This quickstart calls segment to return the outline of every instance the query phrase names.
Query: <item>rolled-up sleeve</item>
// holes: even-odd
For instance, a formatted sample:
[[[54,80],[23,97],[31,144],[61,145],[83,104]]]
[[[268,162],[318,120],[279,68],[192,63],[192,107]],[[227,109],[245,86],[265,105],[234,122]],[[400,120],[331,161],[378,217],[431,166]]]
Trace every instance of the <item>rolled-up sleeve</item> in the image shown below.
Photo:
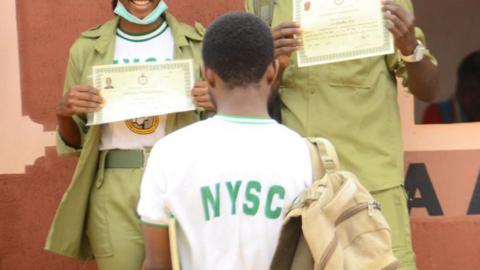
[[[70,50],[70,54],[68,63],[65,75],[65,80],[64,84],[63,93],[66,93],[72,86],[80,84],[81,73],[76,63],[75,58],[75,43]],[[77,148],[71,146],[66,143],[57,129],[56,134],[56,148],[59,155],[69,156],[74,155],[80,155],[82,148],[81,146]],[[86,125],[86,120],[84,115],[74,115],[73,119],[79,128],[81,139],[81,145],[83,145],[85,135],[88,131],[88,127]]]

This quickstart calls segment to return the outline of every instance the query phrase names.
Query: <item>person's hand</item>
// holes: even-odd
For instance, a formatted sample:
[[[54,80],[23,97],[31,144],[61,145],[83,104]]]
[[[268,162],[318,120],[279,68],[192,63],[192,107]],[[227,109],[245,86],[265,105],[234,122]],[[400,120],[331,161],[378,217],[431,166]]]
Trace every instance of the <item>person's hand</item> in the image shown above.
[[[104,100],[100,95],[98,90],[90,86],[82,86],[78,85],[73,87],[65,93],[57,104],[56,112],[57,116],[70,117],[76,114],[96,112],[100,110],[103,106]]]
[[[285,69],[287,67],[292,53],[298,50],[298,48],[302,45],[302,41],[298,37],[301,35],[302,31],[299,24],[296,22],[285,22],[277,26],[272,29],[272,35],[274,40],[275,58],[279,61],[279,65],[281,69]]]
[[[199,81],[194,84],[194,88],[192,90],[193,103],[198,107],[204,108],[205,110],[212,111],[216,111],[216,107],[214,103],[212,101],[209,92],[208,88],[208,84],[204,81]]]
[[[386,25],[389,30],[394,36],[395,45],[401,52],[405,56],[413,54],[415,49],[418,44],[415,34],[415,19],[414,15],[407,11],[401,6],[397,4],[392,0],[381,0],[383,5],[383,10],[386,21]]]

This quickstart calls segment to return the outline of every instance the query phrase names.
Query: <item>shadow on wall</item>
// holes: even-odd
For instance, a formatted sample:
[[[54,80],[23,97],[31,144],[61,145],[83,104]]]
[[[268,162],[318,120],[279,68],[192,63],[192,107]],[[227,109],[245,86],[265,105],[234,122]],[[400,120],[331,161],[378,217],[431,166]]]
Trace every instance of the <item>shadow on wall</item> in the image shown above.
[[[44,242],[56,208],[70,180],[76,159],[72,158],[61,158],[57,156],[53,147],[45,148],[46,156],[37,159],[33,165],[26,167],[26,174],[0,175],[0,225],[0,233],[2,237],[0,243],[0,268],[12,270],[19,269],[84,269],[87,264],[73,261],[69,259],[51,254],[43,251]]]

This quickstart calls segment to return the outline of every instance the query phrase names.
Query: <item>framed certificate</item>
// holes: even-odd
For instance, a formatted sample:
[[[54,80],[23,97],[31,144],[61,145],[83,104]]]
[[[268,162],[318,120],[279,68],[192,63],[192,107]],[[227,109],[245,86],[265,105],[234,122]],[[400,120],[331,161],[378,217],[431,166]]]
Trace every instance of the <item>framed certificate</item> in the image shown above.
[[[298,67],[304,67],[382,55],[394,53],[394,46],[393,37],[385,26],[381,3],[381,0],[293,0],[293,20],[299,22],[303,30],[303,45],[298,52],[297,61]]]
[[[195,106],[192,102],[191,93],[194,83],[193,60],[180,60],[178,61],[169,61],[160,63],[142,64],[113,65],[97,66],[93,66],[93,86],[98,89],[105,100],[105,105],[100,111],[89,115],[87,125],[95,125],[142,117],[194,110]]]

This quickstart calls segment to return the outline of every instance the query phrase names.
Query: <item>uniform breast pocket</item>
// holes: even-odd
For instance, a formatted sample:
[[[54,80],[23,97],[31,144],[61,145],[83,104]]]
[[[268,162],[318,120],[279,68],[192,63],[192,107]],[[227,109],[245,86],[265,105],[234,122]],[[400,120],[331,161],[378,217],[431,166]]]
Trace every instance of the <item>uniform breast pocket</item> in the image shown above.
[[[328,65],[328,81],[330,86],[335,87],[349,88],[364,89],[370,89],[375,79],[374,68],[379,58],[365,58],[356,60],[340,62],[331,64]]]

